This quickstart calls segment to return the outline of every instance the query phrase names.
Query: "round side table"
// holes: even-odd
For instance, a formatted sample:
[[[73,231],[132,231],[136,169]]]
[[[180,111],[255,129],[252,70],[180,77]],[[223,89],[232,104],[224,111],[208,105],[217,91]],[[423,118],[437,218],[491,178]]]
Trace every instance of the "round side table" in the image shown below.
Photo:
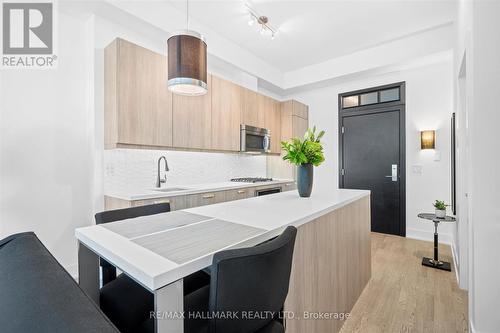
[[[418,214],[419,219],[420,218],[433,221],[435,229],[434,234],[434,259],[424,257],[422,261],[422,265],[430,267],[447,271],[451,271],[451,266],[449,262],[440,261],[438,255],[438,227],[439,223],[451,223],[456,221],[455,217],[449,216],[444,217],[446,218],[438,218],[435,214],[429,213],[422,213]]]

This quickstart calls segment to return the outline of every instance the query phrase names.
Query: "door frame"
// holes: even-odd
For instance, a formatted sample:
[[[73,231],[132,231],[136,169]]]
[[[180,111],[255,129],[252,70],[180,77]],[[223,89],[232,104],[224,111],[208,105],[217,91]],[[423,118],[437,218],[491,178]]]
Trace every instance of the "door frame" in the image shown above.
[[[344,118],[360,115],[365,115],[377,113],[394,112],[397,107],[399,110],[399,127],[400,135],[399,142],[400,146],[399,165],[399,174],[400,188],[399,192],[400,206],[400,216],[399,235],[406,238],[406,145],[405,101],[406,99],[405,82],[398,82],[396,83],[379,86],[338,94],[338,122],[339,144],[339,161],[338,166],[339,184],[339,188],[344,188],[344,181],[342,171],[344,166],[343,153],[343,135],[342,130]],[[360,94],[399,87],[400,93],[400,97],[399,101],[387,102],[369,105],[346,108],[343,108],[342,97]]]

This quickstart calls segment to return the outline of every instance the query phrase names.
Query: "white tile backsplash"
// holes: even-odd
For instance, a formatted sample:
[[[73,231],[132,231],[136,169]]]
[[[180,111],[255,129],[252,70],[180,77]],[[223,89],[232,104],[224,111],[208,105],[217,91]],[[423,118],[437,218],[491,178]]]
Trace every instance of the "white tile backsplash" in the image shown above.
[[[189,185],[205,183],[224,182],[236,177],[266,177],[266,157],[242,154],[175,151],[168,151],[133,149],[114,149],[104,151],[104,193],[112,193],[140,189],[148,189],[154,187],[156,181],[158,157],[163,156],[167,158],[170,170],[167,174],[167,186],[176,185]],[[164,167],[162,160],[161,170],[163,173]]]

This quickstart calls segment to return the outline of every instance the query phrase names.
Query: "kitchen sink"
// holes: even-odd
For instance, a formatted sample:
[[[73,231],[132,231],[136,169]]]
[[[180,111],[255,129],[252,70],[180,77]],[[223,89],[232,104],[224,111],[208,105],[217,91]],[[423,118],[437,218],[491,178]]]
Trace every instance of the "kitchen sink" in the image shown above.
[[[171,192],[178,191],[189,190],[189,188],[177,187],[169,187],[165,188],[157,188],[153,189],[153,191],[164,192]]]

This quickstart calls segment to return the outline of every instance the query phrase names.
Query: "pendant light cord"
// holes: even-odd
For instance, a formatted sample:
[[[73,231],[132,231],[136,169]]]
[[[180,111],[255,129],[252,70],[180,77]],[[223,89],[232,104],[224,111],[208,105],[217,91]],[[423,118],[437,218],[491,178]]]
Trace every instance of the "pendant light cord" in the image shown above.
[[[186,30],[189,30],[189,0],[186,0]]]

